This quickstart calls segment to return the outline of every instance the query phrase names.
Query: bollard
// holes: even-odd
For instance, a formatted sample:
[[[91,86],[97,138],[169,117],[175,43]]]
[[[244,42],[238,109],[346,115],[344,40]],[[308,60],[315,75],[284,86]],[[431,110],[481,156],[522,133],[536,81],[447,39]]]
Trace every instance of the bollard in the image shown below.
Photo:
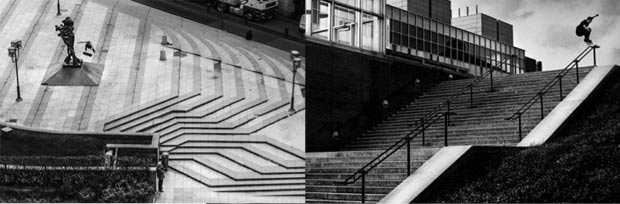
[[[160,52],[160,61],[166,61],[166,54],[164,50],[162,49]]]
[[[248,40],[252,40],[253,39],[253,35],[252,30],[248,30],[246,33],[245,39]]]

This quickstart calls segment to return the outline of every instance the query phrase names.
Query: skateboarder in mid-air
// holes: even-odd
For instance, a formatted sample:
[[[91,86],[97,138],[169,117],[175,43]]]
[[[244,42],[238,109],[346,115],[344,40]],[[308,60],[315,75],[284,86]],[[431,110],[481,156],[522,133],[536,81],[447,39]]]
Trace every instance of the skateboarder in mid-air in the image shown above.
[[[591,40],[589,38],[591,32],[591,28],[588,27],[594,18],[598,16],[598,14],[595,15],[590,17],[589,17],[582,21],[576,28],[576,35],[579,36],[584,36],[584,43],[585,41],[588,45],[592,45],[593,44]]]

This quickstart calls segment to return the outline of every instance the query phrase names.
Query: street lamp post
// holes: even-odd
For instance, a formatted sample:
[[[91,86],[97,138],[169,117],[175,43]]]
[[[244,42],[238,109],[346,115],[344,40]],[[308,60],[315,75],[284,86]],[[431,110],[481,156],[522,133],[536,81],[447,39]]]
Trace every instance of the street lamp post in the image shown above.
[[[299,68],[301,64],[301,60],[299,57],[299,52],[295,50],[292,50],[290,56],[293,63],[293,75],[292,79],[291,98],[291,102],[290,106],[289,113],[292,114],[295,112],[294,105],[294,90],[295,84],[296,72],[297,68]]]
[[[57,16],[61,16],[62,14],[61,15],[59,0],[57,0]]]
[[[8,50],[9,58],[10,56],[12,61],[15,65],[15,68],[17,84],[17,96],[16,100],[17,102],[22,101],[21,95],[20,92],[19,75],[18,72],[18,63],[21,45],[21,41],[19,40],[15,41],[13,41],[11,42],[11,46]]]

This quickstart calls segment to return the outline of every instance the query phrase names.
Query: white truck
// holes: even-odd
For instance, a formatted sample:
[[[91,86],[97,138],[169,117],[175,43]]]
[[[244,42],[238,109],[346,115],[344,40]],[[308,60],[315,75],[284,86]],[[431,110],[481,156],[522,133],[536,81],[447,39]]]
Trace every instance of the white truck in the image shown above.
[[[229,12],[243,17],[248,20],[266,20],[271,19],[277,15],[278,0],[208,0],[208,2],[211,6],[215,6],[218,12],[225,13]]]

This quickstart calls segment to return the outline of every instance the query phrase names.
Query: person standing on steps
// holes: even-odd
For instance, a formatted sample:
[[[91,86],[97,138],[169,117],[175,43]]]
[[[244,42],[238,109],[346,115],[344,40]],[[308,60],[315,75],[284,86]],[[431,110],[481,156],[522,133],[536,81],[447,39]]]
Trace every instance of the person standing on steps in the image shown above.
[[[164,167],[161,162],[162,161],[158,161],[156,168],[156,172],[158,180],[159,191],[162,192],[163,192],[163,181],[165,177],[164,173],[165,171]]]
[[[581,22],[576,28],[576,35],[580,37],[580,36],[584,36],[584,43],[585,41],[588,45],[592,45],[593,44],[589,37],[591,33],[591,29],[592,28],[588,27],[594,18],[598,16],[598,14],[595,15],[590,17],[588,17],[582,21]]]

